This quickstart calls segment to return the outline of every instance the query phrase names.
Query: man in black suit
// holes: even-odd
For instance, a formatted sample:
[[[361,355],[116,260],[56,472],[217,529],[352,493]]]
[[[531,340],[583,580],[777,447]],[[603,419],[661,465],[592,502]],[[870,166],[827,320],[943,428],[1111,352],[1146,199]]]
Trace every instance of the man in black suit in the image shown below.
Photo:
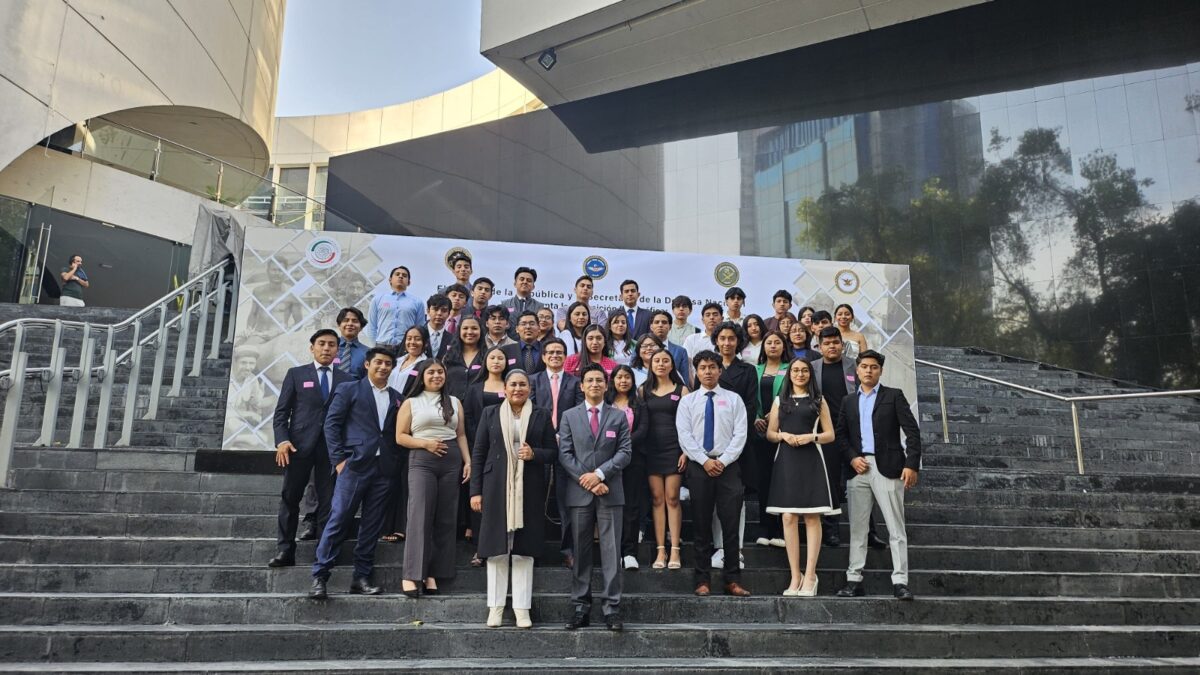
[[[921,441],[918,425],[903,391],[878,384],[883,370],[884,356],[872,350],[866,350],[856,358],[859,390],[845,397],[836,430],[838,436],[847,439],[846,454],[856,475],[847,484],[851,524],[851,539],[846,586],[837,592],[838,597],[854,597],[864,595],[862,570],[866,562],[868,517],[874,502],[878,503],[888,530],[893,568],[892,579],[895,598],[912,601],[913,595],[908,588],[907,542],[904,515],[904,491],[916,487],[920,465]],[[901,445],[901,430],[905,437],[905,445]]]
[[[268,562],[269,567],[282,567],[295,565],[295,540],[299,517],[300,504],[311,475],[317,496],[317,529],[323,529],[329,517],[334,480],[322,426],[334,391],[338,385],[352,380],[351,376],[332,365],[338,353],[338,333],[331,329],[320,329],[310,337],[310,348],[314,362],[289,369],[285,376],[273,417],[273,426],[277,465],[284,468],[284,480],[278,516],[277,537],[277,555]]]
[[[513,344],[507,345],[502,348],[508,359],[510,366],[525,370],[530,376],[543,370],[545,366],[542,357],[543,345],[537,340],[538,321],[535,313],[527,310],[515,317],[517,342]]]
[[[455,338],[452,332],[447,329],[446,322],[450,315],[452,304],[448,296],[438,293],[429,297],[426,307],[427,323],[419,328],[424,338],[426,346],[426,355],[441,360],[452,345]]]
[[[312,569],[313,582],[308,596],[315,599],[326,599],[327,582],[360,504],[362,509],[354,553],[354,570],[350,590],[352,594],[379,595],[383,590],[371,584],[375,550],[383,523],[384,508],[400,452],[396,444],[396,419],[402,396],[387,384],[396,359],[388,349],[376,347],[367,352],[367,378],[345,383],[337,387],[324,424],[324,432],[329,450],[330,462],[338,475],[329,521],[322,534]]]
[[[628,327],[628,334],[633,340],[649,332],[651,316],[651,311],[637,306],[640,299],[640,289],[638,283],[631,279],[627,279],[621,283],[620,292],[623,304],[618,310],[626,315]]]
[[[531,376],[533,401],[536,406],[550,412],[552,426],[557,430],[564,412],[580,404],[584,400],[578,378],[563,371],[566,353],[565,344],[560,338],[553,338],[542,344],[542,357],[545,369]],[[573,541],[570,525],[569,510],[565,501],[565,494],[570,481],[563,470],[555,465],[554,478],[555,496],[560,520],[561,538],[560,550],[564,557],[565,566],[571,567],[573,563]]]

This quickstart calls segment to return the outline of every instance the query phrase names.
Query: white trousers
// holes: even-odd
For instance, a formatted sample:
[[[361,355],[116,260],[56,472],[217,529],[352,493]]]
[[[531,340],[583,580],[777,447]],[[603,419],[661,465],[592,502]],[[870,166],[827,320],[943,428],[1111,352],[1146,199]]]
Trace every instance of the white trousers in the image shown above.
[[[533,584],[534,557],[511,555],[511,565],[509,555],[488,557],[486,562],[487,576],[487,607],[505,607],[508,591],[509,574],[511,569],[513,592],[513,609],[531,609]]]
[[[82,299],[66,296],[61,296],[59,299],[59,306],[84,307],[85,303]]]
[[[893,565],[892,584],[908,584],[907,542],[904,513],[904,483],[899,479],[886,478],[878,471],[874,456],[864,455],[870,468],[866,473],[856,475],[847,482],[847,495],[849,510],[850,532],[849,563],[847,581],[862,582],[862,571],[866,563],[869,519],[874,503],[878,503],[889,533],[889,544]]]
[[[712,531],[714,550],[723,550],[723,532],[715,507],[712,522]],[[746,509],[744,501],[740,509],[739,525],[739,534],[738,538],[739,546],[743,545],[745,540],[744,534],[746,519]]]

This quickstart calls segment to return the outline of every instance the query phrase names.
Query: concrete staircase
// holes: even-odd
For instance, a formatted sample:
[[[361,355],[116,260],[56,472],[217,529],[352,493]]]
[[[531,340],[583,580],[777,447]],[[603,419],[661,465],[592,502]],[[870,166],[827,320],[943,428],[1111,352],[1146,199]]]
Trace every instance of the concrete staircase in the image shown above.
[[[185,383],[188,398],[165,400],[161,419],[136,425],[140,447],[105,450],[18,447],[13,461],[12,490],[0,492],[0,671],[247,672],[430,672],[840,671],[1200,672],[1200,458],[1191,439],[1200,433],[1200,403],[1188,399],[1088,405],[1082,410],[1089,475],[1074,475],[1074,449],[1067,406],[1016,395],[993,385],[947,376],[951,444],[942,444],[935,374],[919,370],[920,405],[927,452],[920,485],[907,498],[913,604],[891,600],[888,551],[869,553],[868,598],[845,600],[830,595],[843,582],[847,548],[822,550],[818,599],[781,598],[788,576],[784,551],[747,544],[744,582],[756,595],[747,599],[691,596],[691,547],[684,546],[684,571],[651,571],[652,546],[642,545],[642,570],[625,574],[625,633],[616,635],[599,628],[567,632],[569,574],[550,543],[535,572],[534,631],[484,628],[484,571],[469,567],[470,548],[460,544],[458,579],[440,596],[412,600],[398,594],[403,544],[380,544],[376,579],[390,594],[371,598],[347,595],[349,568],[336,570],[325,604],[305,598],[313,544],[301,543],[297,568],[270,570],[279,476],[195,472],[197,456],[218,442],[227,358]],[[919,357],[1055,391],[1128,391],[1118,383],[960,349],[922,348]],[[750,522],[746,538],[753,542],[758,524]]]

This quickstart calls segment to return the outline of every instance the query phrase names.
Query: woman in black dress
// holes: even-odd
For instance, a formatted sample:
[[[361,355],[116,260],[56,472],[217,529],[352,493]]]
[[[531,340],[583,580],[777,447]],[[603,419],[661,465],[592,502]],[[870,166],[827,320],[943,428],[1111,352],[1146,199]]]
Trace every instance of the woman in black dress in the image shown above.
[[[649,414],[649,437],[645,445],[645,463],[651,495],[657,554],[652,569],[681,569],[680,542],[682,523],[682,511],[679,498],[683,472],[688,459],[679,446],[675,417],[680,400],[688,392],[675,368],[674,361],[667,350],[659,350],[650,357],[650,371],[640,392]],[[668,524],[671,538],[670,556],[668,563],[665,547]]]
[[[829,410],[814,381],[810,364],[802,359],[795,359],[788,365],[788,381],[773,404],[768,421],[767,440],[778,445],[774,465],[767,512],[782,515],[783,528],[792,581],[782,595],[811,597],[817,594],[816,567],[822,540],[821,516],[840,514],[840,507],[835,499],[820,444],[830,444],[835,438]],[[807,562],[802,576],[800,567],[799,519],[802,515],[805,521]]]
[[[508,370],[508,359],[501,347],[492,347],[483,354],[483,366],[468,387],[466,398],[463,404],[468,444],[475,441],[484,410],[488,407],[499,404],[506,397],[504,378]],[[469,564],[475,567],[482,567],[483,559],[476,553]]]
[[[786,547],[780,517],[767,512],[773,465],[776,452],[776,444],[769,442],[765,437],[768,427],[768,416],[773,403],[787,379],[787,368],[792,356],[785,337],[777,331],[767,331],[763,339],[756,369],[759,384],[756,410],[747,412],[754,415],[754,426],[756,433],[751,436],[746,449],[754,453],[754,464],[757,468],[756,489],[758,494],[760,535],[755,543],[764,546]]]
[[[465,411],[466,397],[470,384],[482,370],[484,351],[481,343],[483,332],[483,326],[475,316],[468,316],[460,318],[455,341],[447,352],[444,361],[446,372],[446,386],[448,393],[463,402]],[[479,525],[479,515],[469,508],[469,485],[463,485],[460,494],[458,530],[468,542],[472,541]],[[473,442],[474,438],[468,434],[468,443]]]
[[[632,454],[631,463],[622,470],[622,479],[625,501],[623,508],[623,523],[621,549],[625,569],[638,569],[637,556],[638,535],[648,492],[645,463],[645,442],[649,429],[649,422],[646,408],[637,393],[633,370],[627,365],[620,365],[612,372],[611,385],[605,395],[606,402],[625,414],[631,433]]]

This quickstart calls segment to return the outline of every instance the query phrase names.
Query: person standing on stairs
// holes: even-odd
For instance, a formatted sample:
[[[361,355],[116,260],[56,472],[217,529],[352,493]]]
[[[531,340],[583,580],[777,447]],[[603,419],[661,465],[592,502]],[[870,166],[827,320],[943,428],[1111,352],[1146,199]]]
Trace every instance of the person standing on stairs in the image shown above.
[[[332,365],[338,353],[338,333],[331,329],[320,329],[310,337],[310,350],[314,362],[289,369],[284,378],[273,418],[273,429],[276,446],[276,464],[285,469],[277,526],[277,554],[267,563],[271,567],[282,567],[295,565],[296,534],[300,513],[300,504],[311,475],[317,497],[316,529],[323,529],[329,519],[335,478],[329,462],[329,454],[322,425],[338,385],[352,381],[351,376]]]
[[[851,523],[851,541],[846,586],[838,591],[838,597],[857,597],[865,594],[862,571],[866,561],[868,518],[874,502],[878,502],[888,530],[893,568],[892,578],[894,597],[909,602],[914,596],[908,588],[907,542],[904,513],[904,492],[916,486],[920,469],[921,443],[919,427],[903,392],[899,389],[880,385],[885,356],[869,349],[857,357],[858,390],[843,399],[836,435],[847,439],[846,456],[856,474],[847,484]],[[901,444],[901,431],[905,442]]]

